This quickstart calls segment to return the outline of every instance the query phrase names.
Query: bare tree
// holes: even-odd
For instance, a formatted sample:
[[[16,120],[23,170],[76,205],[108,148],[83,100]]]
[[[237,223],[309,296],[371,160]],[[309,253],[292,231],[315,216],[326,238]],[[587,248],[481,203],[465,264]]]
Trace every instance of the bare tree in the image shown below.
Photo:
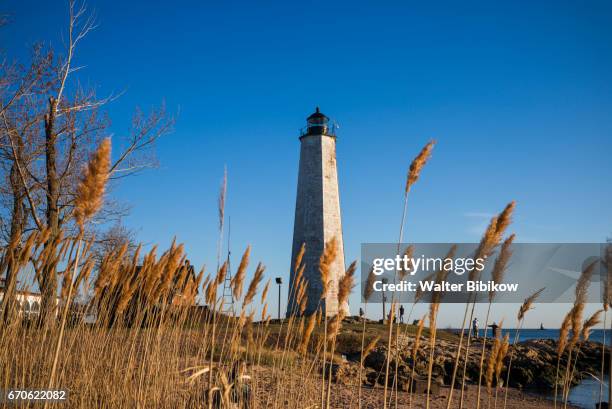
[[[69,4],[68,32],[65,55],[57,57],[52,49],[44,53],[42,48],[36,46],[29,69],[21,69],[15,65],[5,64],[0,77],[0,158],[5,177],[2,192],[5,202],[12,205],[10,211],[4,211],[0,220],[6,242],[19,245],[26,229],[49,230],[48,244],[57,241],[62,229],[71,232],[75,191],[82,166],[100,139],[108,134],[109,121],[102,108],[116,97],[98,98],[94,91],[80,86],[77,72],[82,68],[74,65],[75,53],[79,44],[95,26],[93,15],[87,15],[85,7],[79,6],[72,0]],[[155,165],[154,146],[157,139],[171,130],[175,120],[166,114],[164,104],[147,115],[136,109],[129,132],[122,138],[123,149],[116,153],[110,176],[116,183],[121,179]],[[54,314],[58,284],[57,270],[48,266],[45,271],[35,271],[42,296],[41,319],[46,320]],[[125,209],[108,203],[96,222],[103,223],[125,213]],[[2,267],[11,281],[16,280],[3,263]]]

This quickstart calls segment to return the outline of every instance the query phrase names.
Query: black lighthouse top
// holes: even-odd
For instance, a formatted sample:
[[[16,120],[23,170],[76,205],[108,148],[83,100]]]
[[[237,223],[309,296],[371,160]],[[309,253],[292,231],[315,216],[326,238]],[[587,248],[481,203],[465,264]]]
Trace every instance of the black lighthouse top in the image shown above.
[[[329,129],[329,119],[326,115],[322,114],[317,106],[315,112],[310,115],[307,119],[307,124],[306,128],[302,130],[301,134],[302,136],[309,135],[328,135],[333,136],[333,129]]]

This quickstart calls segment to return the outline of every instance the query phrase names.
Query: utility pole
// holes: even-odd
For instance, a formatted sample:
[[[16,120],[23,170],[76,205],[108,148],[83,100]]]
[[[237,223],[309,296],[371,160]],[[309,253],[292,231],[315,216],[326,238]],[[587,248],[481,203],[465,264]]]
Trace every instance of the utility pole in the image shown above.
[[[280,322],[281,316],[281,293],[282,277],[276,277],[276,279],[275,280],[278,285],[278,319]]]

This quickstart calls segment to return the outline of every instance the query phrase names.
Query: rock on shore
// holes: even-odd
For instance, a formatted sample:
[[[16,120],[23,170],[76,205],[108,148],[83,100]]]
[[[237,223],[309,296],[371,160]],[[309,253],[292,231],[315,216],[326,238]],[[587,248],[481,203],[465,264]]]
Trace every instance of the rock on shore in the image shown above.
[[[549,390],[554,388],[557,364],[556,340],[529,340],[511,347],[505,360],[501,378],[505,381],[510,357],[512,358],[509,386],[522,389]],[[601,367],[602,344],[588,341],[575,345],[572,355],[572,364],[577,363],[573,379],[574,385],[590,374],[599,375]],[[438,385],[449,385],[451,381],[455,354],[457,343],[448,341],[437,341],[434,353],[433,380]],[[389,380],[393,382],[397,362],[398,385],[402,389],[407,388],[413,365],[413,361],[410,354],[414,340],[408,336],[400,340],[400,353],[396,353],[396,348],[392,348]],[[364,361],[363,382],[371,385],[384,383],[386,364],[386,345],[378,345]],[[471,344],[466,371],[466,384],[474,384],[478,382],[480,360],[483,342],[480,338]],[[415,376],[422,379],[427,376],[427,368],[429,356],[428,339],[422,337],[415,365]],[[354,380],[358,373],[353,369],[343,368],[338,371],[338,381],[341,382],[345,374]],[[463,373],[463,357],[465,349],[463,350],[456,382],[460,384]],[[359,355],[348,356],[347,366],[358,365]],[[559,362],[562,374],[567,364],[567,351]],[[488,339],[485,350],[485,368],[492,342]],[[609,358],[606,351],[606,372]]]

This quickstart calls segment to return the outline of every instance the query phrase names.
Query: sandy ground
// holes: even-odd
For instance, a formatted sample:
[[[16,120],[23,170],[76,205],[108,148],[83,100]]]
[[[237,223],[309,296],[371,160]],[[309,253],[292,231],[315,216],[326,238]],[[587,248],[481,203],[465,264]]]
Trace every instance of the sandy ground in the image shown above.
[[[510,388],[508,391],[508,398],[506,409],[549,408],[554,408],[553,402],[541,397],[526,393]],[[380,387],[376,389],[364,391],[364,407],[370,409],[377,409],[383,407],[383,391]],[[489,407],[488,402],[488,396],[485,388],[481,390],[481,403],[480,408],[503,408],[504,396],[504,392],[501,388],[498,392],[497,405],[495,406],[494,390]],[[450,389],[446,388],[442,388],[439,394],[430,398],[430,409],[445,409],[448,394]],[[463,407],[466,409],[476,409],[477,388],[471,384],[466,390]],[[356,407],[355,403],[351,404],[351,397],[354,393],[350,390],[346,390],[341,392],[336,402],[334,402],[334,407],[341,408]],[[412,409],[425,408],[425,395],[416,393],[413,397]],[[401,391],[398,397],[398,408],[409,408],[409,394]],[[459,391],[455,390],[453,394],[453,401],[452,408],[459,408]],[[568,408],[575,408],[575,407],[568,405]],[[393,399],[393,407],[395,407],[395,402]]]
[[[259,371],[257,390],[258,407],[316,408],[320,407],[321,385],[321,376],[312,376],[307,379],[301,378],[298,373],[291,376],[285,375],[275,383],[267,370]],[[508,392],[508,398],[506,409],[555,408],[552,401],[542,397],[510,388]],[[358,388],[351,386],[336,384],[331,384],[330,408],[358,408]],[[366,387],[362,388],[362,408],[373,409],[383,408],[383,397],[384,391],[382,387],[371,388]],[[426,408],[425,404],[426,398],[424,394],[414,394],[412,405],[410,407],[410,395],[406,392],[400,392],[397,397],[397,408],[411,408],[415,409]],[[493,394],[489,407],[487,391],[484,387],[481,392],[481,409],[503,408],[504,394],[503,388],[498,390],[497,405]],[[445,409],[449,389],[443,386],[438,394],[430,397],[430,409]],[[477,386],[471,385],[466,388],[463,409],[476,409]],[[459,391],[454,390],[452,409],[459,409]],[[280,382],[282,386],[281,397],[277,395],[276,387]],[[390,408],[395,408],[395,397],[394,395]],[[568,405],[567,408],[578,409],[574,406]]]

